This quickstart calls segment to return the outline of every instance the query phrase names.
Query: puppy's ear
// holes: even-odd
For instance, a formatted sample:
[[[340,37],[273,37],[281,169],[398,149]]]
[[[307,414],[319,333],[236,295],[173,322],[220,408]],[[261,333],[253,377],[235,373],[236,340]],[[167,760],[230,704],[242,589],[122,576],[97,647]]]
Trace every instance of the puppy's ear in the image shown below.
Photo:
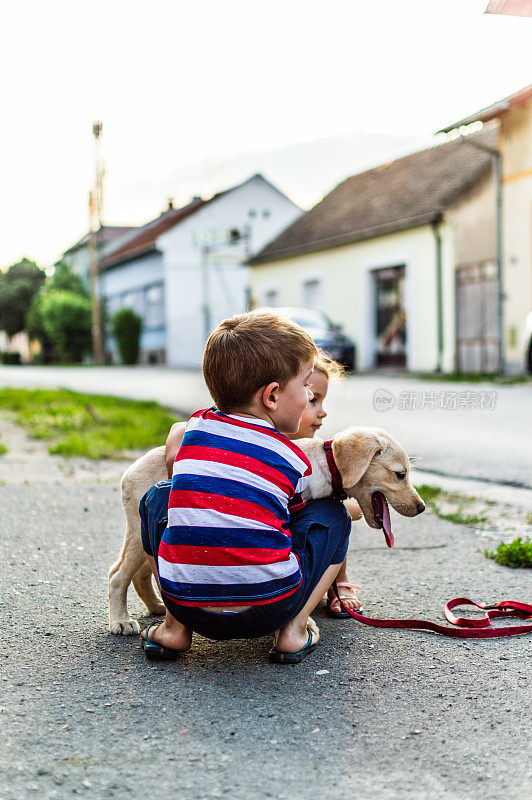
[[[372,459],[378,451],[383,448],[383,443],[376,434],[369,431],[352,429],[343,432],[334,438],[332,448],[335,461],[342,478],[343,487],[347,489],[356,485],[367,470]]]

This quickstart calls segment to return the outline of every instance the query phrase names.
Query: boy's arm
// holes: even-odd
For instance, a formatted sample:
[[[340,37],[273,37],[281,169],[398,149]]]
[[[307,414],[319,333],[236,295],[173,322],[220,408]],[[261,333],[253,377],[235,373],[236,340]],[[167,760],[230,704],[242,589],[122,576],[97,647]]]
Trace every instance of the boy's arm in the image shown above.
[[[173,424],[166,440],[165,451],[165,459],[168,478],[172,478],[174,462],[185,432],[186,422],[181,422]]]

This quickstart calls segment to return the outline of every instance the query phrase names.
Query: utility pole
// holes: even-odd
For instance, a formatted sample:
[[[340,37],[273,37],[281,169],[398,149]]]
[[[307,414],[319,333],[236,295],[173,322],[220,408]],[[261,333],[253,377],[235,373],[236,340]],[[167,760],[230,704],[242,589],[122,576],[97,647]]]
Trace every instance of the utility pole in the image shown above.
[[[95,180],[94,187],[89,193],[89,253],[90,279],[92,306],[92,333],[93,359],[95,363],[103,363],[103,354],[98,273],[98,236],[103,224],[103,189],[104,167],[101,155],[100,142],[103,126],[101,121],[94,121],[92,128],[95,151]]]

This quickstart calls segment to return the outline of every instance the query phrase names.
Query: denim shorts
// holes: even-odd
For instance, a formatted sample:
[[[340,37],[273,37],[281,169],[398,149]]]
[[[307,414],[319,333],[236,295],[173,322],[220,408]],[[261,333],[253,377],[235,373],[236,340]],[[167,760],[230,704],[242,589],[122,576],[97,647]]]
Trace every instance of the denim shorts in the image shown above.
[[[171,614],[179,621],[204,637],[217,640],[241,638],[253,638],[265,636],[284,626],[298,615],[328,567],[333,564],[340,564],[344,561],[348,547],[351,520],[343,504],[331,498],[307,502],[304,508],[290,515],[290,528],[293,552],[299,557],[302,573],[302,581],[297,590],[288,597],[268,604],[252,606],[245,611],[230,613],[209,611],[205,608],[184,606],[176,603],[166,596],[162,599]],[[171,482],[167,480],[154,484],[143,497],[139,505],[142,541],[145,552],[157,559],[160,542],[167,524],[168,502]]]

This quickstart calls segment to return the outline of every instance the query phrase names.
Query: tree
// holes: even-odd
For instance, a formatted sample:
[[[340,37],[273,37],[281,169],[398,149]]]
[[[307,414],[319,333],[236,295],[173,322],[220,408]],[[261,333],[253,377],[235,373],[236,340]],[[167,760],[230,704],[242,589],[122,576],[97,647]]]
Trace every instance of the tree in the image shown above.
[[[72,292],[61,290],[51,290],[42,295],[40,302],[40,310],[44,330],[52,344],[55,352],[61,361],[67,363],[80,362],[85,354],[91,351],[91,302],[89,298],[78,295]]]
[[[140,336],[142,328],[142,320],[140,316],[134,312],[131,308],[126,307],[117,311],[112,318],[113,335],[117,343],[122,362],[128,365],[136,364],[138,360],[139,354]]]
[[[54,292],[66,292],[88,300],[89,295],[82,281],[66,264],[59,262],[55,267],[53,276],[47,279],[39,292],[34,295],[26,315],[25,324],[29,338],[39,341],[41,348],[40,358],[45,364],[54,360],[67,360],[57,350],[52,339],[49,334],[50,322],[46,328],[43,312],[43,302],[45,297]],[[87,333],[90,337],[90,320]]]
[[[45,274],[34,262],[24,258],[23,260],[13,265],[4,273],[0,273],[0,330],[4,330],[10,337],[24,329],[26,315],[33,297],[38,291],[45,281]]]
[[[63,262],[58,262],[55,266],[54,272],[47,286],[48,290],[61,290],[68,291],[83,297],[88,297],[90,296],[81,278],[75,273]]]

